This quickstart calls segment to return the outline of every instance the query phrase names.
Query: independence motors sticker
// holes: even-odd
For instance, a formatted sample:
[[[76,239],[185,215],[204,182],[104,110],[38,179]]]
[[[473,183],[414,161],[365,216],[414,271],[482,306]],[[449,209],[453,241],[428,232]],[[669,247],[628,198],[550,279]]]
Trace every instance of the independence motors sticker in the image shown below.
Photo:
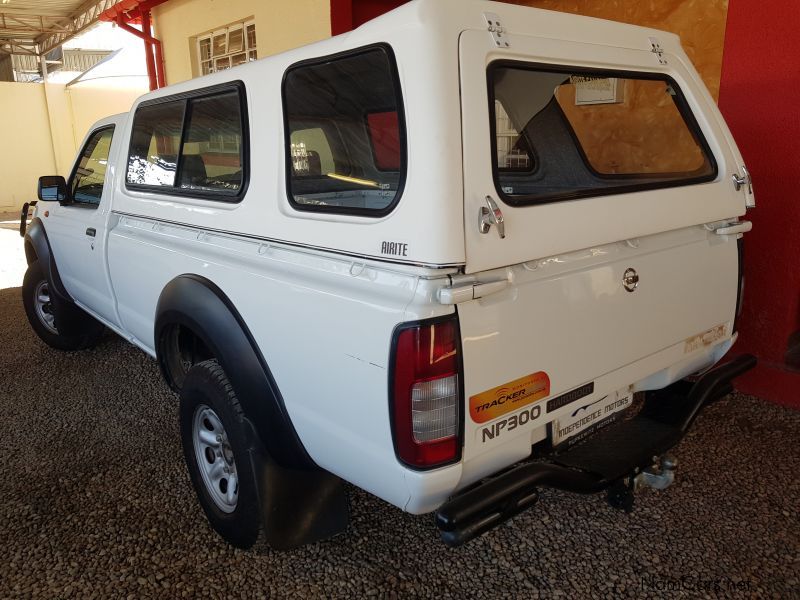
[[[581,406],[577,406],[560,418],[551,422],[551,442],[554,447],[568,440],[581,439],[599,426],[607,424],[621,411],[629,407],[633,400],[633,395],[629,388],[625,388],[587,403]]]
[[[548,375],[541,371],[526,376],[470,397],[470,416],[475,423],[483,423],[519,409],[536,401],[546,397],[550,394],[550,381]]]

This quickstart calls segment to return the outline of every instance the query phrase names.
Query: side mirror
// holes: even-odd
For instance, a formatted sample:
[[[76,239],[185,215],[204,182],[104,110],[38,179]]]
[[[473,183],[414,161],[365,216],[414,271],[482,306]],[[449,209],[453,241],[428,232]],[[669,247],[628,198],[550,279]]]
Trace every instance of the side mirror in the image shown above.
[[[61,176],[40,176],[38,183],[38,198],[42,201],[47,201],[70,202],[69,193],[65,179]]]

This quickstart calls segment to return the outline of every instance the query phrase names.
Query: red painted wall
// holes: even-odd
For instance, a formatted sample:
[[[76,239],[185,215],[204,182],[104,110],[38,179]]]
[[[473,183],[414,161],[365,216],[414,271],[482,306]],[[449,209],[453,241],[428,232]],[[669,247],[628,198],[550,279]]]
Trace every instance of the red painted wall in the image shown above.
[[[370,20],[404,4],[408,0],[331,0],[331,22],[332,36],[349,31]]]
[[[753,178],[757,205],[746,217],[754,222],[754,231],[745,235],[745,292],[739,339],[733,352],[753,352],[761,363],[757,369],[738,381],[738,389],[767,399],[800,408],[800,371],[788,367],[784,362],[789,336],[800,329],[800,51],[797,46],[800,16],[796,0],[731,0],[729,4],[719,102],[720,108],[738,144]]]

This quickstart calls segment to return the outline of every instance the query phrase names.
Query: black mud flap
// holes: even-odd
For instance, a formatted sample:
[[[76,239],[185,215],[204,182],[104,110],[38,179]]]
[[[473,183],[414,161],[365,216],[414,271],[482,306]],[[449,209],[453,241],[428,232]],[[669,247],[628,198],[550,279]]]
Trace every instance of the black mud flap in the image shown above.
[[[344,484],[340,478],[320,468],[293,468],[279,465],[266,452],[260,442],[255,442],[250,449],[251,464],[258,487],[258,495],[266,541],[271,548],[277,550],[290,550],[308,544],[327,539],[345,531],[349,523],[349,501]]]
[[[732,380],[755,366],[757,361],[753,355],[742,355],[705,373],[695,382],[680,381],[661,390],[647,393],[645,402],[640,412],[633,418],[615,423],[546,462],[526,462],[483,482],[448,501],[436,512],[436,522],[444,542],[450,546],[458,546],[486,532],[533,505],[538,497],[538,487],[548,487],[585,494],[608,490],[611,504],[625,510],[631,510],[632,496],[625,488],[635,475],[652,465],[655,459],[674,447],[688,431],[702,409],[733,391]]]

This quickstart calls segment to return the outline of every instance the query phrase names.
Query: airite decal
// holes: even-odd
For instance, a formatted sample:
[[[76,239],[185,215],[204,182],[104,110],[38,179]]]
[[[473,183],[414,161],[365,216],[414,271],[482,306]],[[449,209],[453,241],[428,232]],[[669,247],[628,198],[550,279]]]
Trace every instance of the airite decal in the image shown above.
[[[400,256],[404,257],[408,256],[408,243],[392,241],[381,241],[381,254],[385,255]]]
[[[548,396],[550,392],[550,380],[546,373],[540,371],[513,381],[498,387],[485,391],[470,398],[470,416],[475,423],[483,423],[525,406]]]

